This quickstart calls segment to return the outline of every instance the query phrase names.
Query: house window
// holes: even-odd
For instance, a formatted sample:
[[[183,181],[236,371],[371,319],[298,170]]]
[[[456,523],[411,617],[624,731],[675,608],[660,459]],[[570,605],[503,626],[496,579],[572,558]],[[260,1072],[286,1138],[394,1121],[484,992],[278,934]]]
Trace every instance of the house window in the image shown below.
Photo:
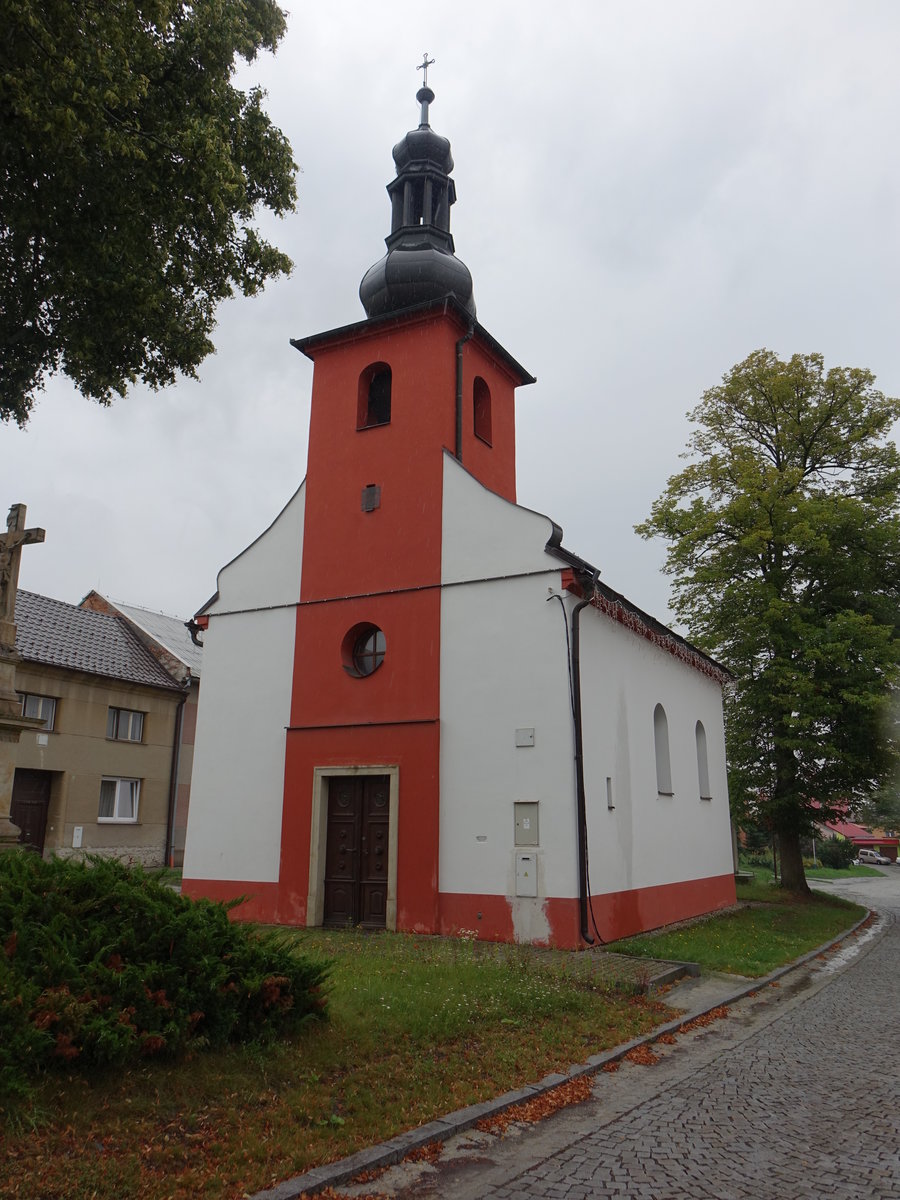
[[[374,673],[381,665],[384,659],[386,650],[386,641],[383,631],[375,625],[367,623],[353,626],[345,636],[342,648],[343,668],[350,674],[357,677],[365,677]]]
[[[702,800],[712,800],[709,778],[708,758],[706,733],[702,722],[697,720],[695,731],[699,786],[699,793]]]
[[[140,780],[123,778],[104,777],[101,781],[98,822],[113,822],[136,823],[138,816],[138,806],[140,787]]]
[[[653,721],[657,788],[659,795],[673,795],[669,745],[668,725],[665,710],[661,704],[657,704],[654,710]]]
[[[22,715],[29,718],[42,719],[44,730],[53,730],[55,722],[56,698],[34,694],[19,693]]]
[[[109,707],[106,738],[136,742],[140,742],[142,738],[144,713],[136,711]]]
[[[357,429],[369,428],[391,423],[391,399],[392,377],[391,368],[385,363],[379,362],[370,365],[360,374],[358,390]]]
[[[474,431],[476,436],[488,445],[492,445],[491,398],[490,390],[485,380],[478,375],[474,380],[473,398],[474,420]]]

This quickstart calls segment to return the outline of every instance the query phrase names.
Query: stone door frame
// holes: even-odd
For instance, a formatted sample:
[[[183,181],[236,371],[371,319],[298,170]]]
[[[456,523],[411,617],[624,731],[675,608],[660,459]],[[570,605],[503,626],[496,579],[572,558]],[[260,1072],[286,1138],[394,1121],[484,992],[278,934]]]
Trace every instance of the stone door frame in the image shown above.
[[[389,780],[388,859],[385,929],[396,932],[397,924],[398,820],[399,804],[399,765],[379,765],[324,766],[314,767],[311,815],[309,882],[306,923],[308,927],[322,927],[324,913],[324,884],[328,823],[328,780],[332,777],[386,776]]]

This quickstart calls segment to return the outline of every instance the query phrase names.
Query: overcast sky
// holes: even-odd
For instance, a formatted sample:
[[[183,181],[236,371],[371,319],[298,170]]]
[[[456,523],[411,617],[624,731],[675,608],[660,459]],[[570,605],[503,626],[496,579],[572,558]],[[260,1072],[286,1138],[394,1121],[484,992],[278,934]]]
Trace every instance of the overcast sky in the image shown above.
[[[311,365],[288,341],[363,318],[356,290],[364,271],[385,252],[393,144],[418,121],[416,63],[433,56],[431,126],[452,141],[458,201],[451,214],[457,253],[473,273],[479,320],[539,381],[518,393],[518,497],[563,525],[565,546],[601,567],[603,580],[655,615],[668,620],[663,544],[642,542],[632,531],[676,470],[691,428],[685,414],[731,366],[762,346],[781,355],[821,350],[828,365],[869,367],[886,393],[900,395],[900,5],[894,0],[587,2],[374,3],[335,0],[293,9],[280,51],[241,72],[242,84],[263,83],[270,115],[288,136],[301,169],[297,213],[262,226],[294,260],[295,272],[255,299],[235,299],[221,308],[214,355],[199,376],[156,394],[139,387],[109,410],[84,400],[64,379],[51,380],[25,431],[0,424],[0,505],[27,503],[29,524],[46,527],[47,543],[24,550],[20,586],[75,603],[93,587],[116,599],[187,618],[215,591],[217,571],[269,524],[305,476]]]

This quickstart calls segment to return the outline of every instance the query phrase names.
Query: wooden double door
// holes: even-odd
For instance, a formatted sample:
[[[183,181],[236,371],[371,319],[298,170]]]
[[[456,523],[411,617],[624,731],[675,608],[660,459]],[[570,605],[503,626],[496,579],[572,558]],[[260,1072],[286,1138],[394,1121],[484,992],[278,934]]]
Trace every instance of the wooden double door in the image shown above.
[[[18,768],[14,774],[10,814],[11,821],[20,828],[20,843],[38,852],[43,853],[51,787],[51,772]]]
[[[328,804],[323,923],[328,926],[360,925],[372,928],[385,928],[387,908],[390,780],[388,776],[369,775],[365,776],[333,776],[328,779]]]

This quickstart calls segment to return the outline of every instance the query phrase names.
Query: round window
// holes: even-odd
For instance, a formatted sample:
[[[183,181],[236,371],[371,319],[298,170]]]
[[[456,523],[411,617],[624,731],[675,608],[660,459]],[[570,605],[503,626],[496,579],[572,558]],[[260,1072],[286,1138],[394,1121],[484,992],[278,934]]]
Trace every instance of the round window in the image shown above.
[[[370,676],[381,666],[385,656],[386,644],[385,637],[381,629],[371,623],[354,626],[344,638],[343,654],[344,666],[348,673],[360,677]]]

